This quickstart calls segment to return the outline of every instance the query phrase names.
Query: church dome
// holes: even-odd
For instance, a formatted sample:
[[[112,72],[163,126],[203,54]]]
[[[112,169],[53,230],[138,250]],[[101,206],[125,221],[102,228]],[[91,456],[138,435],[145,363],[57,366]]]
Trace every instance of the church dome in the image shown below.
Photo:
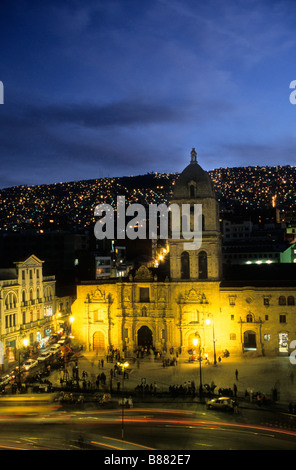
[[[191,161],[188,166],[184,169],[177,180],[175,184],[174,189],[173,199],[204,198],[210,197],[214,199],[215,195],[211,180],[207,172],[203,170],[196,160],[196,152],[194,147],[191,152]]]

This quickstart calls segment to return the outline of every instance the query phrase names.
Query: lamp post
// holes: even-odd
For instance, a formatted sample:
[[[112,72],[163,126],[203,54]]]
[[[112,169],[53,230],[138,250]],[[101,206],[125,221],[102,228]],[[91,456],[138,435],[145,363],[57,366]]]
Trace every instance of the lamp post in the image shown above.
[[[70,324],[70,334],[72,334],[72,325],[75,319],[75,317],[74,316],[70,316],[69,318]]]
[[[122,408],[122,414],[121,431],[121,439],[124,440],[124,393],[123,395],[124,385],[125,370],[129,365],[129,363],[128,362],[124,362],[126,363],[121,364],[122,368],[122,404],[121,402]]]
[[[202,376],[201,359],[201,345],[199,340],[196,336],[193,340],[193,343],[195,347],[198,345],[199,345],[199,365],[200,379],[200,383],[199,390],[200,402],[202,399]]]
[[[214,353],[214,365],[216,365],[217,364],[216,355],[215,340],[216,342],[215,338],[214,327],[214,321],[212,324],[213,343]],[[211,320],[209,319],[210,318],[206,319],[206,324],[209,325],[211,324]]]
[[[22,342],[20,340],[18,341],[19,351],[19,359],[18,376],[18,384],[19,390],[21,387],[21,345],[24,345],[22,346],[27,347],[29,343],[28,339],[24,338]]]

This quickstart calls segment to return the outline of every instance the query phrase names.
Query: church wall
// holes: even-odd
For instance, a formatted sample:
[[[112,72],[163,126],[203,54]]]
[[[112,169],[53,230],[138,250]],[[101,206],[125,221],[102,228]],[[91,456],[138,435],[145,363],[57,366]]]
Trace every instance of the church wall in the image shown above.
[[[220,329],[226,347],[234,354],[253,355],[264,355],[268,356],[277,355],[288,355],[289,351],[288,346],[291,340],[296,339],[296,290],[292,288],[253,288],[243,287],[230,290],[222,288],[220,297],[221,313]],[[252,344],[252,337],[249,345],[246,343],[249,333],[245,333],[249,331],[251,335],[255,334],[255,339],[256,345]],[[280,305],[279,297],[285,299],[286,305]],[[295,303],[292,305],[288,305],[288,298]]]
[[[292,288],[220,288],[219,282],[196,282],[192,281],[164,282],[153,281],[141,282],[133,281],[77,286],[77,299],[72,306],[72,313],[75,318],[72,328],[73,334],[84,346],[87,350],[104,352],[111,346],[133,356],[138,346],[138,333],[142,326],[151,330],[153,345],[157,350],[169,353],[171,349],[187,355],[189,350],[194,349],[193,342],[194,336],[199,339],[202,353],[212,361],[214,356],[214,339],[217,358],[227,349],[232,356],[264,356],[289,355],[288,345],[296,336],[296,290]],[[149,300],[140,298],[140,288],[149,289]],[[279,297],[286,298],[286,305],[279,305]],[[288,298],[293,299],[294,304],[288,306]],[[251,344],[246,344],[247,339]]]

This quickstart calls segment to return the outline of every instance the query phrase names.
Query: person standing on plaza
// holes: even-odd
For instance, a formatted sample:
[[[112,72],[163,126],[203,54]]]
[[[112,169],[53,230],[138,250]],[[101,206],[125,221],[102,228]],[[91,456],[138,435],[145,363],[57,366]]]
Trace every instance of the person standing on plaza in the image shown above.
[[[238,371],[236,368],[235,372],[236,380],[238,380]]]

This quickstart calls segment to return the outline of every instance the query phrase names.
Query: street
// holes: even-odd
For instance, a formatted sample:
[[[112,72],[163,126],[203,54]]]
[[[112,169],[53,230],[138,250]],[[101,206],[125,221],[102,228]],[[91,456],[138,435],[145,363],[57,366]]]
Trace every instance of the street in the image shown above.
[[[259,358],[245,363],[233,360],[223,363],[216,368],[202,365],[203,380],[209,383],[214,380],[217,386],[215,392],[224,387],[229,391],[235,380],[237,385],[239,406],[238,412],[206,409],[206,401],[210,398],[205,395],[201,403],[198,393],[199,367],[182,360],[176,367],[163,367],[161,363],[145,358],[138,364],[131,361],[127,375],[120,374],[113,377],[113,389],[110,395],[110,375],[115,363],[106,363],[92,353],[82,353],[77,363],[79,382],[71,380],[74,373],[74,362],[68,362],[65,367],[47,369],[45,364],[38,364],[28,371],[16,376],[5,387],[5,392],[0,399],[0,419],[4,425],[0,427],[0,449],[75,450],[169,450],[186,450],[190,451],[205,450],[296,450],[296,415],[289,413],[287,399],[293,399],[295,394],[293,383],[290,379],[291,367],[286,358],[274,359]],[[268,404],[260,406],[244,394],[245,390],[268,392]],[[271,403],[269,391],[276,383],[281,402]],[[123,408],[120,404],[123,396],[132,400],[132,406]],[[36,377],[43,372],[34,387],[28,377]],[[105,384],[96,380],[103,372],[107,379]],[[24,391],[27,387],[26,393],[18,393],[19,378]],[[138,388],[142,383],[155,385],[151,388]],[[196,387],[194,394],[187,384],[192,384],[194,379]],[[61,387],[61,377],[68,378]],[[101,404],[100,399],[106,395],[107,400]],[[235,377],[235,369],[239,367],[239,375]],[[62,398],[59,390],[64,390]],[[170,392],[172,383],[174,392]]]
[[[118,407],[114,409],[103,409],[93,404],[86,406],[68,406],[56,407],[52,401],[41,409],[36,405],[34,396],[30,407],[25,406],[21,412],[19,405],[16,415],[11,408],[12,413],[4,415],[2,405],[0,418],[3,424],[0,429],[0,448],[16,449],[55,450],[113,450],[166,450],[170,451],[187,450],[296,450],[296,431],[272,427],[271,421],[268,426],[269,417],[264,415],[265,411],[244,411],[239,417],[228,413],[207,411],[200,405],[192,407],[188,411],[169,408],[163,409],[152,407],[140,407],[124,410],[124,416],[122,421],[122,410]],[[125,433],[122,440],[122,429]]]

